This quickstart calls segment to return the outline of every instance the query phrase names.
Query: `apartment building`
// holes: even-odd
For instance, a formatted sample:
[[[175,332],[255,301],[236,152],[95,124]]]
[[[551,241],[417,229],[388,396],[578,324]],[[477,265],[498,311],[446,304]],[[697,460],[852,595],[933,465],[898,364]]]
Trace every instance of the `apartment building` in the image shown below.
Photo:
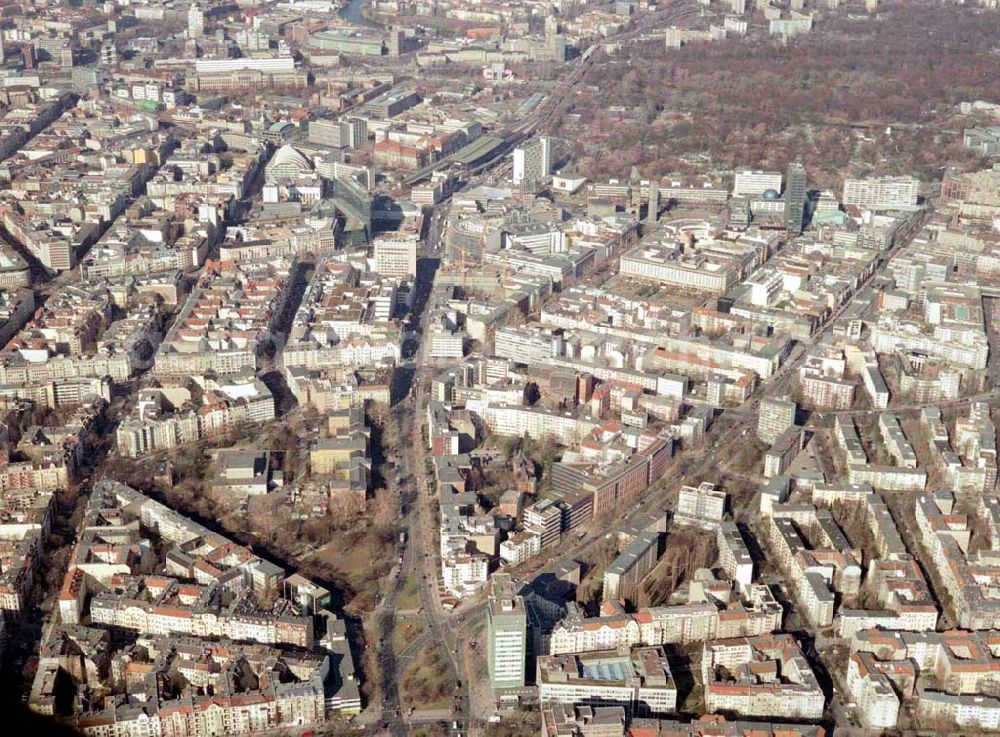
[[[873,408],[877,410],[883,410],[887,408],[890,397],[888,386],[876,360],[866,362],[861,371],[862,382],[871,402]]]
[[[635,602],[639,599],[641,582],[656,565],[660,554],[660,540],[658,532],[646,532],[637,536],[605,570],[603,585],[603,601],[616,602],[620,600]]]
[[[275,565],[123,484],[106,480],[94,485],[58,599],[60,618],[45,644],[27,705],[34,711],[55,716],[90,736],[161,734],[207,737],[221,729],[238,734],[323,723],[329,713],[358,713],[360,700],[349,647],[329,606],[330,593],[297,575],[288,575]],[[80,686],[100,683],[111,693],[145,694],[140,703],[129,703],[123,698],[110,705],[78,701],[68,704],[58,697],[60,680]],[[160,686],[169,673],[183,673],[207,692],[166,698]],[[138,650],[107,638],[107,626],[143,635],[146,645]],[[109,671],[73,666],[104,657],[114,662]],[[317,641],[313,623],[318,616],[326,619],[322,641]],[[204,669],[205,656],[217,667]]]
[[[698,487],[684,486],[680,489],[674,519],[675,523],[703,527],[707,529],[718,529],[722,522],[727,507],[728,493],[717,489],[711,482],[703,482]]]
[[[33,291],[29,289],[10,289],[0,286],[0,347],[7,345],[10,341],[27,323],[35,312],[35,300]]]
[[[962,372],[949,366],[945,362],[932,360],[922,354],[898,352],[892,354],[892,361],[897,370],[900,392],[909,397],[917,404],[925,404],[958,399]]]
[[[785,473],[801,450],[803,446],[804,436],[802,428],[793,425],[781,433],[775,440],[773,445],[765,452],[763,474],[765,479],[774,478]]]
[[[551,140],[545,136],[534,138],[526,144],[514,149],[512,178],[515,186],[522,185],[532,187],[547,184],[547,180],[551,173],[552,163]]]
[[[529,325],[522,327],[507,326],[498,328],[495,333],[493,355],[503,358],[509,358],[519,363],[528,365],[547,362],[554,357],[562,355],[563,351],[562,329],[538,325]]]
[[[899,351],[922,354],[954,366],[981,369],[986,366],[989,348],[982,316],[982,296],[978,287],[949,287],[927,288],[924,316],[916,316],[911,313],[900,316],[885,312],[880,314],[871,334],[871,348],[880,353],[891,353]]]
[[[285,286],[290,274],[298,268],[297,263],[284,261],[275,266],[273,262],[221,262],[207,265],[197,285],[182,308],[156,354],[154,371],[159,377],[188,376],[205,373],[230,374],[256,370],[256,349],[283,310],[288,297]]]
[[[615,649],[642,645],[655,646],[671,644],[686,645],[731,637],[747,637],[770,633],[781,628],[783,609],[766,585],[751,585],[741,593],[733,590],[733,584],[722,581],[692,581],[688,588],[687,603],[639,609],[635,614],[628,614],[606,601],[601,616],[586,618],[575,608],[554,626],[549,638],[549,653],[553,655]]]
[[[275,404],[273,395],[264,383],[251,375],[221,376],[218,381],[202,378],[201,404],[196,406],[192,400],[192,389],[180,385],[140,390],[136,406],[131,415],[118,424],[115,435],[117,452],[132,458],[138,458],[151,452],[166,450],[201,439],[222,437],[242,427],[269,422],[275,418]]]
[[[933,691],[924,691],[920,695],[917,705],[917,712],[921,718],[931,720],[942,720],[949,722],[962,729],[977,730],[995,730],[1000,728],[1000,699],[991,696],[973,695],[956,695]]]
[[[752,584],[754,572],[754,563],[742,532],[736,522],[725,522],[719,526],[716,537],[719,554],[719,565],[735,585],[742,588],[748,588]]]
[[[877,490],[892,491],[922,491],[926,488],[927,480],[927,472],[922,469],[874,464],[854,465],[848,467],[848,481],[852,484],[867,484]]]
[[[900,701],[893,684],[907,678],[915,679],[916,674],[910,664],[894,662],[886,663],[879,662],[869,653],[859,653],[855,652],[849,658],[846,678],[848,691],[857,706],[857,712],[865,726],[871,729],[891,729],[896,726],[900,707]]]
[[[594,426],[594,422],[584,417],[578,417],[572,413],[552,411],[539,407],[488,403],[482,410],[481,416],[486,427],[495,434],[509,436],[522,436],[527,435],[533,439],[553,439],[567,445],[580,442]]]
[[[845,378],[846,363],[839,355],[810,355],[799,369],[798,379],[799,389],[803,401],[818,409],[845,410],[853,405],[857,384]]]
[[[884,444],[889,455],[898,466],[906,468],[916,468],[918,463],[916,452],[905,436],[898,419],[895,415],[883,412],[879,416],[878,422],[879,428]]]
[[[765,398],[760,401],[757,429],[757,436],[762,442],[773,444],[782,433],[795,424],[797,406],[794,402],[780,399]]]
[[[766,542],[793,585],[793,589],[806,616],[817,626],[828,626],[833,623],[835,599],[834,591],[853,596],[861,589],[861,551],[852,547],[828,510],[818,510],[810,504],[773,505],[771,516],[768,520]]]
[[[54,496],[51,491],[34,488],[4,489],[4,496],[0,498],[0,609],[7,620],[16,620],[27,606],[45,541],[50,531]]]
[[[318,265],[300,303],[281,354],[281,361],[286,370],[303,370],[315,372],[333,369],[392,366],[399,360],[402,335],[396,315],[398,291],[396,280],[390,276],[384,279],[379,275],[364,274],[349,264],[324,258]]]
[[[911,556],[903,554],[898,560],[872,560],[862,588],[879,606],[872,609],[857,609],[842,607],[837,614],[834,626],[839,636],[850,638],[858,631],[879,627],[890,630],[935,631],[939,616],[939,609],[917,562]]]
[[[971,530],[968,516],[954,512],[954,497],[950,492],[940,491],[932,495],[922,496],[915,501],[915,512],[921,543],[932,557],[943,585],[951,597],[955,617],[960,626],[971,629],[994,629],[1000,627],[1000,606],[991,592],[1000,578],[1000,566],[996,563],[993,550],[983,550],[976,554],[968,554]]]
[[[855,680],[865,676],[865,669],[879,671],[887,676],[896,690],[905,699],[915,699],[917,715],[944,719],[960,727],[979,727],[991,728],[1000,708],[996,702],[996,635],[993,631],[899,632],[872,629],[856,632],[851,641],[852,659],[855,663]],[[923,680],[932,679],[936,689],[915,687],[918,678]],[[872,717],[877,717],[880,713],[873,709]],[[887,712],[890,700],[886,698]]]
[[[708,712],[731,712],[739,715],[814,720],[822,718],[825,700],[822,690],[794,637],[788,634],[774,634],[755,637],[720,640],[704,644],[702,658],[702,681],[704,685],[705,705]]]

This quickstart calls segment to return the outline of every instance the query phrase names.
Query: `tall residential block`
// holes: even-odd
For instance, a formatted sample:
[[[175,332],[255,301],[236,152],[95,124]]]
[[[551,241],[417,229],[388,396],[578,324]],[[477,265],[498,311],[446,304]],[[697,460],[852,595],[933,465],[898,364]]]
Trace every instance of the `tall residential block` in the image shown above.
[[[760,403],[757,431],[758,438],[763,442],[771,444],[786,430],[795,424],[796,412],[796,403],[787,400],[777,399],[763,399]]]
[[[204,35],[204,28],[205,14],[197,4],[192,4],[189,9],[187,16],[188,34],[189,38],[199,38]]]
[[[513,150],[513,184],[518,185],[524,184],[529,187],[544,183],[551,173],[551,140],[546,137],[540,137],[531,140],[526,144]]]

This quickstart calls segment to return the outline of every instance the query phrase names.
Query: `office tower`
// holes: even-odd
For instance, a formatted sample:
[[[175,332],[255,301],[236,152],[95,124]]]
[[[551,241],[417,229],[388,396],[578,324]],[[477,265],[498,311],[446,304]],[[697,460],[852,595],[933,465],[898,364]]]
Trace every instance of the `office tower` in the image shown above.
[[[566,37],[561,34],[555,34],[546,37],[546,46],[548,50],[550,58],[554,61],[561,63],[567,61],[567,55],[568,43]]]
[[[799,234],[803,231],[805,203],[807,194],[807,177],[804,167],[798,163],[791,163],[787,169],[786,178],[785,215],[786,233]]]
[[[494,690],[510,688],[522,688],[525,684],[526,653],[527,647],[527,618],[522,597],[515,594],[514,585],[509,574],[497,573],[491,578],[488,607],[488,662],[491,686]]]
[[[398,58],[401,54],[405,44],[405,34],[402,30],[394,28],[389,31],[386,43],[387,47],[388,55],[393,58]]]
[[[545,183],[551,172],[551,140],[546,137],[540,137],[531,140],[523,146],[514,149],[513,158],[513,184],[518,185],[523,184],[530,187]]]
[[[358,148],[363,146],[367,140],[368,134],[367,121],[362,118],[349,118],[340,122],[342,127],[347,126],[346,135],[348,146],[352,148]]]
[[[308,138],[309,142],[337,148],[357,148],[363,145],[367,138],[367,124],[365,120],[358,118],[349,118],[337,121],[321,120],[310,121],[308,128]]]
[[[192,4],[189,9],[187,18],[188,24],[188,34],[189,38],[198,38],[204,35],[204,22],[205,18],[204,13],[197,4]]]
[[[418,239],[414,237],[394,237],[381,236],[373,242],[373,253],[376,271],[384,276],[393,277],[403,279],[415,277],[417,265],[417,253]]]
[[[652,223],[658,222],[660,202],[659,183],[656,179],[650,180],[649,189],[647,210],[646,223]]]

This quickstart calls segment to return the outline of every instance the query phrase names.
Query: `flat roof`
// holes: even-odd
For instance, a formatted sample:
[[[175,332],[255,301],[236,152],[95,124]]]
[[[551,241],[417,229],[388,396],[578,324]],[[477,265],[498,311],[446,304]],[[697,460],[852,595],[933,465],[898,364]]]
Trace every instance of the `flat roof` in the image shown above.
[[[468,165],[473,164],[484,158],[506,143],[504,139],[494,135],[483,135],[451,156],[451,160],[456,163],[463,165]]]

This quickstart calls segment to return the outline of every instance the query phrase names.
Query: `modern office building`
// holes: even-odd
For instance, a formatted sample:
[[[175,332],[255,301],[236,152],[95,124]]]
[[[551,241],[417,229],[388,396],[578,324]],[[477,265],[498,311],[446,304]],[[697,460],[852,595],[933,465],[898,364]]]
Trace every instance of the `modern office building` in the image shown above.
[[[844,184],[843,203],[870,209],[882,209],[909,208],[917,205],[920,181],[913,177],[906,176],[902,177],[883,177],[864,179],[847,179]]]
[[[677,703],[677,689],[664,650],[658,647],[633,648],[630,652],[608,651],[545,656],[538,659],[538,672],[539,700],[542,705],[556,704],[622,706],[628,714],[635,716],[666,714],[675,711]]]
[[[411,237],[389,237],[383,236],[374,240],[373,248],[376,271],[384,276],[394,277],[402,279],[409,279],[416,277],[417,261],[417,246],[418,240],[415,236]]]
[[[357,117],[335,121],[325,120],[310,121],[308,128],[308,141],[312,143],[338,148],[357,148],[363,145],[367,138],[367,122]]]
[[[786,232],[797,235],[802,232],[804,224],[804,211],[807,194],[807,177],[804,167],[798,163],[791,163],[786,172],[785,213]]]
[[[780,172],[772,172],[756,170],[743,169],[735,171],[733,197],[762,195],[769,190],[780,193],[782,186],[782,176]]]
[[[419,104],[422,99],[416,91],[409,89],[393,89],[370,101],[364,107],[364,111],[375,118],[385,120],[393,117]]]
[[[685,253],[668,245],[651,243],[638,245],[624,253],[620,259],[620,275],[631,277],[713,294],[720,296],[738,282],[746,267],[746,260],[715,251],[696,251]]]
[[[649,190],[646,220],[647,223],[653,223],[658,222],[659,218],[660,200],[660,189],[658,180],[655,179],[650,182],[648,192]]]
[[[516,595],[514,585],[509,574],[497,573],[491,578],[488,609],[488,662],[491,686],[494,690],[524,687],[525,676],[527,641],[527,616],[522,597]]]

